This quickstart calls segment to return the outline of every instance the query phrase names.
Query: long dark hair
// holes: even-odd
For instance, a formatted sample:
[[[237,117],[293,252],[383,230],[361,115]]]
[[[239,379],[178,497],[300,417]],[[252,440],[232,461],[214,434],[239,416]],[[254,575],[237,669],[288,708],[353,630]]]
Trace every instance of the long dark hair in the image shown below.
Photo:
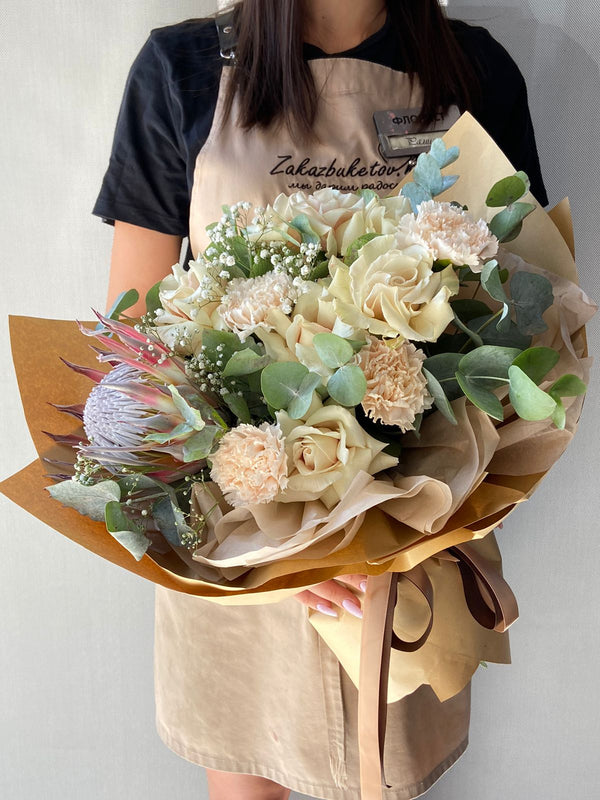
[[[236,58],[226,97],[225,111],[226,119],[230,114],[235,96],[239,102],[239,123],[243,128],[266,127],[275,121],[285,122],[294,134],[310,138],[318,101],[311,70],[303,57],[303,0],[244,0],[235,7],[235,28],[237,37]],[[453,102],[463,111],[472,111],[478,94],[477,76],[455,37],[451,27],[437,0],[387,0],[387,7],[391,22],[397,34],[399,54],[409,76],[411,88],[417,78],[422,87],[424,100],[419,121],[426,125],[432,122],[440,110],[444,113]]]

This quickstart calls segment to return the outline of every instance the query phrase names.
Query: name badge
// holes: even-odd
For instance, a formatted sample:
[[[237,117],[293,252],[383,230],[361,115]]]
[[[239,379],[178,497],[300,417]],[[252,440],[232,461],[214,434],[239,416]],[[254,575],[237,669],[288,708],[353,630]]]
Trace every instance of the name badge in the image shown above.
[[[373,114],[373,118],[382,154],[387,158],[394,158],[414,156],[429,150],[434,139],[441,138],[460,117],[460,112],[457,106],[451,106],[446,115],[438,114],[436,119],[428,128],[417,127],[416,122],[420,109],[408,108],[377,111]]]

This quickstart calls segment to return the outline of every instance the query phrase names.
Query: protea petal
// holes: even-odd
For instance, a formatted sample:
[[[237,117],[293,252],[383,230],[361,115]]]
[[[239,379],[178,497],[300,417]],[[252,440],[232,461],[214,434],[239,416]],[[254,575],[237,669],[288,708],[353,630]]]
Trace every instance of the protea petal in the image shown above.
[[[106,328],[117,335],[123,342],[128,344],[133,348],[145,350],[149,339],[154,346],[155,344],[155,350],[168,356],[170,351],[160,340],[153,336],[137,331],[134,327],[108,318],[95,311],[93,312]]]
[[[80,420],[84,420],[83,419],[84,404],[63,405],[59,404],[51,403],[47,403],[59,411],[70,415],[75,417]]]
[[[46,435],[54,441],[59,444],[66,444],[75,447],[79,445],[82,441],[85,442],[85,437],[81,435],[71,434],[54,434],[50,432],[46,431],[41,431]]]
[[[87,367],[74,364],[61,357],[60,357],[62,362],[70,368],[77,372],[82,374],[89,378],[96,383],[99,383],[104,378],[107,373],[102,371]]]
[[[151,386],[140,382],[130,381],[126,383],[113,383],[106,381],[103,386],[114,389],[126,395],[152,409],[168,414],[176,414],[177,412],[170,394],[167,394],[159,388]]]

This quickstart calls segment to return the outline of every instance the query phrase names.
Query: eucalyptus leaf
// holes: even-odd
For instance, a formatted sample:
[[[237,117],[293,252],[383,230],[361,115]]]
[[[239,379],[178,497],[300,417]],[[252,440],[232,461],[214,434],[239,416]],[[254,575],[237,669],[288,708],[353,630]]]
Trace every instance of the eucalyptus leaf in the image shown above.
[[[548,394],[539,388],[523,370],[517,366],[510,366],[509,371],[510,384],[509,389],[509,397],[515,411],[521,418],[531,421],[541,420],[547,418],[555,411],[556,401]]]
[[[559,359],[559,353],[552,348],[544,347],[535,347],[524,350],[513,362],[514,365],[519,367],[535,384],[539,384],[547,374],[557,363]]]
[[[192,529],[186,522],[183,512],[176,503],[167,498],[162,498],[154,503],[152,510],[152,516],[160,531],[171,546],[176,547],[182,546],[182,534],[193,533]]]
[[[458,273],[459,283],[468,282],[473,282],[475,281],[480,282],[480,273],[476,273],[471,270],[469,266],[466,266],[459,268]]]
[[[309,408],[312,401],[313,393],[316,388],[321,385],[322,379],[320,375],[310,371],[303,379],[298,389],[298,393],[291,401],[288,406],[287,411],[288,415],[293,419],[299,419],[305,415]]]
[[[193,435],[189,437],[183,446],[183,454],[185,463],[197,461],[204,459],[211,453],[215,438],[218,432],[218,428],[214,426],[207,426],[202,430],[197,432]]]
[[[453,321],[456,326],[464,333],[468,336],[471,341],[478,347],[482,345],[483,341],[481,337],[474,331],[460,320],[454,312],[454,317]]]
[[[156,488],[156,483],[155,479],[141,473],[133,473],[135,474],[124,475],[117,480],[121,493],[121,497],[124,497],[130,493],[132,493]]]
[[[407,197],[411,204],[411,208],[415,214],[418,213],[418,208],[420,203],[432,199],[431,193],[421,186],[413,182],[409,182],[404,185],[401,190],[401,195]]]
[[[447,149],[444,140],[440,137],[434,139],[430,147],[430,154],[436,161],[440,169],[442,169],[457,160],[460,152],[458,146],[453,146]]]
[[[496,329],[501,333],[506,333],[510,330],[512,322],[510,315],[510,305],[504,302],[501,314],[496,323]]]
[[[147,292],[145,296],[146,313],[152,313],[163,306],[160,300],[159,291],[162,281],[157,281]]]
[[[275,409],[286,409],[293,399],[299,395],[302,382],[309,371],[306,366],[298,362],[274,362],[263,369],[261,376],[261,389],[266,402]]]
[[[221,396],[227,406],[237,418],[239,421],[247,424],[251,424],[251,415],[248,406],[244,397],[232,392],[226,392]]]
[[[124,547],[132,554],[137,561],[141,560],[151,543],[151,542],[145,535],[124,513],[119,502],[115,501],[110,501],[105,508],[105,522],[108,532]]]
[[[353,357],[354,353],[352,345],[346,340],[341,337],[331,333],[320,333],[313,336],[313,345],[320,359],[324,365],[332,369],[336,369],[344,365]]]
[[[127,309],[132,307],[139,299],[139,292],[133,288],[122,292],[118,295],[110,309],[105,316],[108,319],[118,320],[121,313]],[[103,323],[99,322],[96,326],[96,330],[100,330],[103,326]]]
[[[528,192],[530,188],[530,181],[528,175],[523,171],[519,171],[515,173],[515,176],[521,179],[525,185],[526,187],[526,192]]]
[[[380,235],[376,233],[366,233],[355,239],[348,247],[344,259],[344,264],[350,266],[357,258],[360,250],[365,244]]]
[[[457,420],[450,403],[441,385],[437,379],[427,368],[423,367],[423,373],[427,381],[428,390],[434,401],[436,407],[448,421],[455,425],[457,424]]]
[[[566,420],[566,411],[564,406],[560,397],[556,396],[552,393],[549,394],[554,400],[556,404],[556,407],[552,413],[551,416],[552,421],[556,427],[562,430],[565,428]]]
[[[548,279],[538,274],[521,271],[516,271],[510,281],[510,290],[513,306],[515,310],[517,326],[522,333],[532,335],[545,331],[547,326],[543,319],[543,313],[552,305],[554,300],[551,283]]]
[[[190,405],[187,401],[174,385],[167,385],[170,392],[175,406],[187,424],[196,430],[200,430],[205,426],[205,422],[199,410]]]
[[[305,214],[299,214],[290,221],[289,226],[295,229],[301,234],[303,244],[306,243],[320,245],[320,236],[311,228],[309,217]]]
[[[360,367],[356,365],[346,365],[339,368],[329,379],[327,385],[328,392],[334,401],[343,406],[351,407],[359,404],[363,399],[367,389],[367,381]]]
[[[424,361],[423,366],[440,384],[441,388],[450,401],[462,396],[463,393],[456,379],[455,374],[462,358],[462,354],[451,352],[445,352],[431,356]]]
[[[90,486],[86,486],[74,480],[69,479],[50,486],[45,487],[51,496],[63,504],[96,521],[105,521],[105,508],[108,502],[120,501],[121,491],[117,482],[112,480],[101,481]]]
[[[318,279],[327,277],[329,274],[328,266],[329,262],[328,260],[322,260],[317,262],[311,271],[309,277],[309,281],[317,281]]]
[[[271,360],[268,356],[260,356],[248,347],[234,352],[227,362],[221,374],[225,377],[233,377],[244,376],[259,371],[269,364]]]
[[[439,165],[435,158],[428,153],[420,153],[413,173],[414,181],[421,186],[433,196],[439,194],[442,189],[442,177]]]
[[[192,426],[186,423],[181,423],[173,428],[171,431],[151,433],[146,435],[143,439],[144,441],[153,442],[160,444],[166,443],[188,435],[195,429]]]
[[[459,179],[459,175],[448,175],[446,176],[442,176],[442,184],[440,192],[441,193],[452,187],[457,181]]]
[[[582,395],[586,393],[587,387],[583,381],[573,374],[565,374],[558,378],[551,386],[548,391],[554,395],[561,397],[568,397]]]
[[[501,283],[498,266],[498,263],[494,258],[483,265],[481,273],[481,285],[492,298],[503,303],[508,303],[508,298]]]
[[[234,352],[245,349],[249,346],[241,341],[233,332],[227,331],[220,331],[209,328],[204,328],[202,334],[202,354],[214,364],[219,360],[226,364]],[[218,346],[222,346],[222,350],[217,350]]]
[[[521,198],[527,192],[528,186],[518,173],[500,180],[492,187],[485,201],[488,207],[495,207],[508,206]]]
[[[468,326],[479,333],[485,344],[513,347],[523,350],[530,346],[532,337],[521,333],[514,322],[510,318],[505,330],[498,330],[496,326],[492,324],[485,325],[493,316],[489,314],[485,316],[473,319],[468,322]]]
[[[515,348],[484,345],[464,355],[459,362],[458,370],[472,381],[476,382],[484,388],[489,390],[495,388],[506,382],[509,368],[515,359],[521,352]]]
[[[483,386],[482,382],[470,377],[457,370],[456,377],[458,382],[466,397],[476,406],[493,418],[499,420],[503,420],[503,410],[502,405],[497,396]]]
[[[251,273],[252,261],[252,253],[250,249],[248,241],[242,236],[238,235],[229,240],[229,246],[235,258],[237,266],[241,269],[245,276],[249,276]]]
[[[520,227],[525,217],[535,210],[535,206],[529,203],[519,202],[515,202],[494,216],[489,224],[490,231],[497,237],[500,242],[508,242],[513,240],[520,231]]]
[[[379,197],[376,192],[370,189],[360,189],[358,192],[359,196],[364,200],[365,205],[367,205],[374,199]]]

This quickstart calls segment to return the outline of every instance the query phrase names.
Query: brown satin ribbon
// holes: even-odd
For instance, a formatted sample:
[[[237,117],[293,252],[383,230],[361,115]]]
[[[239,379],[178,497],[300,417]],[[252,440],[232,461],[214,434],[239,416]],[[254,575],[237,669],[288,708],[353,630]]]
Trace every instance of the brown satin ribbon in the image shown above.
[[[368,576],[363,608],[360,661],[358,713],[361,800],[383,800],[383,786],[390,788],[385,779],[384,764],[384,749],[387,714],[387,695],[391,648],[406,652],[414,652],[426,642],[433,625],[433,589],[427,573],[420,564],[404,573],[390,572]],[[436,556],[442,559],[455,561],[460,571],[466,602],[473,617],[485,628],[503,632],[518,618],[518,606],[512,590],[490,562],[479,554],[471,545],[464,544],[450,548]],[[397,600],[397,585],[399,579],[409,580],[423,594],[430,608],[430,619],[424,632],[416,641],[401,640],[393,630],[394,611]],[[487,603],[486,596],[491,601],[493,608]]]

